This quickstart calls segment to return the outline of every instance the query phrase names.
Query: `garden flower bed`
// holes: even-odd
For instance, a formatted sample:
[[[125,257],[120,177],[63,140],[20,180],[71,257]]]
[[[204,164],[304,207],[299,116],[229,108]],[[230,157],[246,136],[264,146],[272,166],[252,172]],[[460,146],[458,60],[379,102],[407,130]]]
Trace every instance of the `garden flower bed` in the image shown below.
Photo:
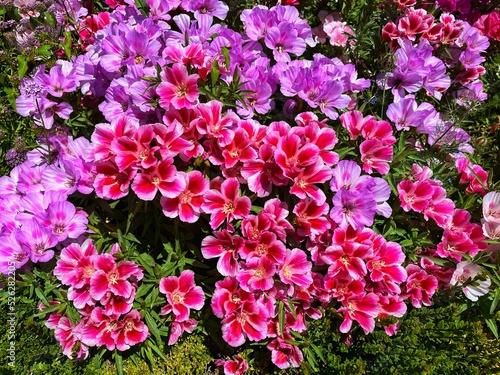
[[[149,371],[160,374],[377,373],[403,373],[457,373],[459,365],[466,374],[497,370],[500,284],[498,248],[500,243],[499,140],[500,15],[493,2],[327,1],[109,0],[104,2],[7,0],[2,14],[3,60],[15,56],[0,73],[5,87],[0,98],[18,113],[4,111],[7,120],[2,143],[5,175],[0,178],[0,269],[7,341],[5,373],[51,373],[59,362],[68,373],[131,373]],[[59,343],[49,362],[20,355],[36,340]],[[27,337],[21,326],[37,327],[40,337]],[[490,354],[481,358],[478,347]]]

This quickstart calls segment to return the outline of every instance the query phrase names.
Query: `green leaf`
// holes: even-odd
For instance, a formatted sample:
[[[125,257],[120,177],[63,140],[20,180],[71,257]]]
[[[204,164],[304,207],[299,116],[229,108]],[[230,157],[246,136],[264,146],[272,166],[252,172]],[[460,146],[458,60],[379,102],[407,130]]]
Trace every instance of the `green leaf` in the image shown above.
[[[219,65],[217,60],[214,60],[213,64],[212,62],[211,77],[211,81],[212,87],[214,87],[219,79],[220,75],[220,70]]]
[[[490,307],[490,314],[493,315],[500,299],[500,289],[496,289],[495,292],[494,298]]]
[[[25,75],[28,69],[28,64],[26,60],[26,57],[22,55],[18,55],[17,57],[18,63],[18,73],[19,79],[22,79]]]
[[[51,46],[49,45],[41,45],[37,50],[37,54],[40,55],[51,56],[52,54],[51,50]]]
[[[152,317],[149,312],[146,312],[145,319],[147,325],[150,331],[154,336],[158,344],[159,343],[161,342],[161,334],[158,329],[158,327],[156,323]]]
[[[47,306],[49,306],[50,305],[48,301],[43,293],[40,288],[36,287],[35,290],[35,292],[39,299]]]
[[[489,319],[485,319],[485,322],[497,340],[499,338],[498,333],[498,331],[496,321],[494,318],[487,318]]]
[[[121,354],[115,349],[114,355],[115,359],[116,368],[118,375],[123,375],[123,359]]]
[[[64,41],[62,43],[63,48],[65,52],[67,59],[70,60],[72,55],[71,49],[72,41],[72,37],[71,32],[67,31],[66,31],[64,32],[63,33],[64,37]]]

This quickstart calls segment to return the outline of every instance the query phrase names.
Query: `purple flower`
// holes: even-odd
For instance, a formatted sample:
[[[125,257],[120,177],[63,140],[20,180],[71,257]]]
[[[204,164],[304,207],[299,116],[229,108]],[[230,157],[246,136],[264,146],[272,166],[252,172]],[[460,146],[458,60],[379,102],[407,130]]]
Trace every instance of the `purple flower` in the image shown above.
[[[219,19],[224,20],[228,12],[229,8],[226,4],[221,1],[215,0],[189,0],[188,8],[187,10],[194,12],[196,18],[199,14],[204,14],[219,18]]]
[[[407,95],[407,96],[394,103],[390,104],[385,115],[395,124],[397,130],[409,130],[409,127],[418,127],[422,125],[424,120],[434,112],[433,107],[429,104],[425,103],[418,106],[413,95]]]
[[[371,194],[366,194],[365,189],[357,192],[341,189],[333,198],[333,207],[330,212],[330,217],[338,224],[340,228],[346,228],[350,226],[354,229],[362,228],[365,226],[372,226],[375,213],[376,215],[377,203]]]
[[[39,85],[44,87],[47,91],[47,92],[55,97],[62,97],[63,93],[76,91],[78,80],[72,63],[67,61],[58,60],[57,65],[51,68],[49,74],[43,73],[44,72],[37,74],[34,78],[34,82]]]
[[[244,118],[249,118],[253,117],[254,113],[264,114],[270,111],[274,106],[274,102],[270,98],[272,94],[272,90],[269,84],[262,82],[251,80],[244,84],[242,88],[244,90],[249,90],[254,92],[249,94],[244,98],[246,109],[241,102],[237,101],[238,108],[237,109],[237,113]]]
[[[86,214],[82,211],[77,211],[74,205],[66,201],[49,203],[46,212],[37,213],[35,216],[43,225],[51,229],[53,235],[58,239],[59,243],[67,238],[77,238],[86,231],[86,226],[88,222]]]
[[[7,275],[9,272],[9,267],[14,266],[17,270],[27,263],[29,259],[29,255],[27,251],[21,247],[21,246],[14,237],[14,233],[9,236],[0,236],[0,273]]]
[[[33,263],[40,262],[46,262],[53,258],[54,254],[54,250],[49,250],[54,247],[59,242],[49,229],[41,225],[34,219],[23,223],[22,231],[19,229],[15,231],[15,236],[17,240],[21,245],[22,248],[29,254],[30,258]]]
[[[304,40],[298,37],[298,34],[294,27],[289,23],[282,23],[275,27],[271,27],[268,31],[265,37],[265,44],[269,49],[273,50],[274,59],[278,62],[290,62],[291,60],[289,53],[292,53],[298,56],[302,55],[306,48],[306,44]]]

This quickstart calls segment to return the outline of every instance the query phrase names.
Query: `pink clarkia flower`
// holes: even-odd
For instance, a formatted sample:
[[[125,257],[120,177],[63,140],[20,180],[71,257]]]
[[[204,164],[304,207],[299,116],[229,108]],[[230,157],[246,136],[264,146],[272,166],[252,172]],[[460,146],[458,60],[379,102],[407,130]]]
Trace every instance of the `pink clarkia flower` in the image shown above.
[[[330,179],[332,175],[332,170],[321,161],[318,159],[317,163],[306,167],[296,174],[293,178],[293,185],[290,189],[290,193],[302,199],[309,197],[315,201],[315,202],[320,205],[326,202],[326,196],[322,190],[318,185],[323,183]]]
[[[303,360],[303,354],[300,349],[296,346],[279,337],[269,343],[267,347],[271,352],[271,359],[274,364],[281,369],[292,367],[296,368],[299,367]]]
[[[414,182],[407,180],[405,180],[398,184],[397,189],[399,194],[399,198],[401,202],[401,206],[405,212],[412,210],[419,212],[423,211],[429,204],[429,200],[432,196],[434,192],[432,185],[426,181],[418,181]]]
[[[114,139],[111,144],[111,149],[115,155],[114,160],[120,171],[123,171],[130,167],[137,170],[137,168],[146,169],[156,165],[158,161],[154,154],[158,147],[150,147],[151,143],[155,136],[154,127],[151,125],[144,125],[139,127],[135,134],[132,136],[123,136]]]
[[[198,114],[197,118],[193,122],[200,134],[205,134],[208,136],[216,139],[219,146],[224,147],[228,145],[234,138],[234,130],[239,119],[233,112],[229,112],[224,116],[222,116],[222,103],[213,99],[207,103],[203,103],[196,106],[195,110]]]
[[[274,159],[274,149],[271,145],[266,143],[261,146],[258,151],[258,157],[244,162],[243,166],[241,170],[241,174],[247,181],[248,187],[251,191],[256,193],[258,197],[264,197],[270,194],[274,185],[279,186],[285,185],[286,181],[282,168],[278,166]]]
[[[294,208],[293,212],[296,216],[298,226],[297,230],[297,234],[301,236],[309,236],[313,238],[320,235],[332,227],[326,215],[328,214],[329,208],[328,204],[326,203],[319,205],[314,201],[310,199],[306,199],[299,202]]]
[[[131,282],[142,279],[143,273],[139,266],[133,262],[129,261],[122,261],[117,265],[115,258],[110,254],[99,254],[94,261],[95,269],[90,281],[90,292],[95,300],[101,300],[108,291],[116,295],[128,298],[135,292],[135,288]]]
[[[181,192],[186,188],[186,179],[179,178],[176,167],[172,164],[173,160],[171,159],[161,161],[152,167],[137,174],[131,186],[133,191],[135,192],[140,199],[149,201],[154,199],[158,191],[160,192],[163,197],[172,198],[178,197]]]
[[[209,190],[205,195],[205,200],[202,205],[203,211],[211,214],[210,223],[212,229],[217,229],[226,219],[228,223],[228,228],[232,228],[231,222],[235,219],[241,219],[245,217],[249,214],[251,206],[251,200],[246,196],[239,196],[239,192],[238,192],[240,184],[236,178],[229,178],[222,183],[220,191],[216,189]]]
[[[239,287],[239,283],[235,277],[229,277],[215,283],[215,289],[212,297],[211,306],[214,313],[218,318],[222,318],[236,311],[241,309],[243,303],[246,302],[255,303],[254,293],[252,293],[245,291]]]
[[[80,288],[89,283],[92,275],[95,271],[93,261],[97,253],[92,240],[88,239],[81,245],[74,243],[64,248],[61,252],[60,257],[53,272],[56,277],[65,285],[69,285]]]
[[[192,333],[198,323],[194,319],[189,319],[182,321],[177,320],[177,316],[171,323],[170,334],[169,339],[167,345],[171,345],[175,344],[184,332]]]
[[[215,363],[216,366],[223,366],[224,372],[225,375],[242,375],[249,369],[249,365],[243,358],[238,355],[234,355],[232,360],[216,360]]]
[[[488,185],[488,174],[482,167],[478,165],[474,165],[465,158],[460,158],[456,160],[456,166],[459,173],[461,173],[459,183],[464,184],[468,184],[466,191],[471,194],[478,193],[482,195],[486,195],[485,187],[489,186]]]
[[[130,183],[137,173],[137,171],[130,168],[120,172],[118,168],[111,160],[96,164],[96,176],[94,182],[94,186],[97,196],[101,198],[115,200],[128,195]]]
[[[162,81],[158,86],[156,90],[160,98],[159,105],[163,108],[167,110],[171,104],[175,109],[188,108],[193,108],[198,102],[199,92],[197,82],[199,76],[195,74],[188,75],[188,71],[184,64],[175,63],[171,68],[166,68],[160,75]]]
[[[393,149],[391,145],[386,144],[378,138],[373,138],[363,141],[360,146],[361,160],[363,163],[363,170],[366,172],[371,174],[374,170],[383,175],[388,173],[390,169],[389,163],[393,160]]]
[[[291,250],[287,249],[287,254],[283,262],[279,268],[279,276],[281,281],[286,284],[291,285],[289,292],[293,291],[293,286],[299,286],[305,288],[309,287],[313,281],[311,271],[312,267],[312,263],[308,261],[307,257],[305,252],[299,249],[295,249]]]
[[[204,258],[208,259],[218,257],[217,269],[222,276],[230,276],[234,277],[239,272],[238,255],[239,251],[243,248],[244,239],[238,236],[230,234],[227,230],[213,232],[214,236],[208,236],[203,239],[201,246],[201,251]]]
[[[240,282],[241,288],[249,292],[252,292],[257,290],[261,290],[265,291],[271,289],[274,285],[273,277],[276,272],[276,263],[265,257],[259,258],[255,257],[248,260],[246,263],[242,264],[242,269],[236,276],[237,280]]]
[[[140,314],[138,310],[133,310],[122,318],[121,317],[115,331],[111,334],[116,343],[116,349],[120,351],[128,350],[130,347],[145,341],[149,335],[149,329],[141,320]]]
[[[177,172],[177,177],[185,182],[185,187],[183,191],[181,191],[177,197],[171,198],[163,196],[160,201],[164,215],[171,218],[179,217],[182,222],[193,223],[197,221],[200,216],[202,204],[204,200],[204,194],[209,190],[209,181],[203,177],[202,173],[198,171],[191,171],[187,173],[181,172]]]
[[[370,277],[372,281],[376,282],[384,280],[388,282],[400,283],[406,280],[407,275],[406,271],[402,266],[405,256],[400,245],[394,242],[389,242],[383,244],[375,253],[373,258],[367,262],[367,269],[371,272]]]
[[[75,348],[78,348],[78,352],[76,352],[76,357],[79,359],[85,359],[88,355],[88,347],[81,342],[82,336],[83,323],[81,322],[75,326],[73,326],[70,320],[66,317],[61,317],[54,332],[56,340],[61,344],[63,354],[67,356],[71,359],[73,358]]]
[[[303,167],[316,164],[318,162],[319,154],[319,148],[315,145],[303,142],[298,135],[290,134],[280,139],[274,154],[276,163],[281,167],[285,175],[285,176],[293,178],[298,174]]]
[[[346,333],[350,331],[353,321],[357,321],[360,325],[365,333],[367,334],[373,331],[375,327],[375,318],[379,314],[380,310],[379,297],[373,293],[363,294],[352,295],[343,303],[343,307],[337,310],[344,313],[344,320],[339,329],[341,332]]]
[[[409,298],[414,307],[420,308],[422,304],[426,306],[432,305],[431,298],[436,291],[438,286],[438,282],[436,277],[427,273],[426,271],[414,264],[409,264],[406,268],[408,276],[406,283],[405,293],[403,295],[404,298]]]
[[[179,277],[171,276],[161,279],[159,288],[160,292],[166,295],[168,304],[162,309],[161,314],[165,315],[171,312],[175,315],[175,319],[181,322],[189,319],[190,309],[199,310],[203,307],[205,299],[204,293],[201,287],[195,285],[194,276],[194,272],[190,270],[184,270]]]
[[[267,325],[268,317],[264,308],[255,302],[247,301],[243,301],[239,309],[225,316],[222,322],[222,337],[228,344],[234,347],[240,346],[244,344],[247,338],[252,341],[259,341],[265,339],[267,336]]]
[[[95,307],[92,311],[87,325],[82,329],[82,342],[89,347],[105,345],[107,349],[111,351],[115,349],[116,343],[112,335],[116,335],[117,325],[118,327],[117,315],[106,314],[102,307]]]
[[[110,124],[106,123],[97,124],[91,137],[92,143],[87,155],[87,159],[93,161],[102,161],[107,160],[112,156],[111,145],[115,138],[119,138],[123,136],[131,138],[135,135],[139,127],[138,121],[130,117],[123,115],[118,115]]]

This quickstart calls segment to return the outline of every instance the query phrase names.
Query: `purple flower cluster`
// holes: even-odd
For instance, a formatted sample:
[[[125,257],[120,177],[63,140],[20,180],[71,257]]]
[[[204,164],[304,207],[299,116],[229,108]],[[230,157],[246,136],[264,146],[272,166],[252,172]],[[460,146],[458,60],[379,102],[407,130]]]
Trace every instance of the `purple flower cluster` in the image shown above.
[[[91,193],[93,174],[91,165],[84,161],[83,156],[89,142],[83,137],[75,139],[64,134],[50,136],[48,144],[44,144],[38,149],[28,152],[26,161],[11,170],[10,176],[0,176],[0,272],[6,274],[10,262],[14,262],[16,268],[27,267],[27,263],[47,262],[54,257],[54,251],[57,245],[76,240],[87,231],[87,214],[66,200],[75,190],[85,194]],[[51,158],[52,164],[47,163],[47,158]]]
[[[47,129],[51,129],[56,121],[55,114],[60,119],[68,119],[73,110],[72,106],[68,103],[59,99],[66,93],[77,91],[78,79],[73,63],[66,61],[58,60],[57,65],[51,68],[48,74],[44,72],[45,66],[41,65],[35,75],[31,78],[23,80],[20,88],[21,94],[16,100],[16,108],[19,114],[25,117],[30,117],[34,118],[35,125]]]

